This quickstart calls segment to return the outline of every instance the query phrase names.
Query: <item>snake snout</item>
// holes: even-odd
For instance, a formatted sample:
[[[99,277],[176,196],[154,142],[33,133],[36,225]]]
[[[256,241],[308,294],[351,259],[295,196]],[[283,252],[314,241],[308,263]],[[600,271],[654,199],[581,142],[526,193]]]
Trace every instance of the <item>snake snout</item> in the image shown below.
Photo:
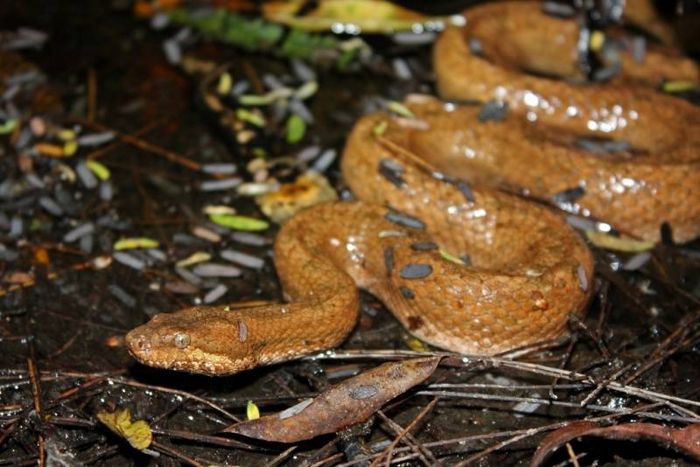
[[[152,351],[152,344],[149,338],[144,334],[138,331],[138,329],[130,332],[126,335],[125,340],[126,346],[130,353],[136,356],[145,358]]]

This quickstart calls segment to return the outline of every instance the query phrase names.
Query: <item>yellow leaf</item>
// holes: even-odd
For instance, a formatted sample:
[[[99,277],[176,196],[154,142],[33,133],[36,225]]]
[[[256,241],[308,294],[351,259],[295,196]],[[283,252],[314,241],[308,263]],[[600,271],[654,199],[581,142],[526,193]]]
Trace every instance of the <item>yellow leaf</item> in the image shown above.
[[[390,101],[392,100],[386,102],[386,106],[387,110],[402,117],[409,118],[414,118],[415,116],[411,110],[401,103],[396,101]]]
[[[67,142],[75,139],[76,137],[75,131],[74,131],[70,129],[62,129],[57,134],[58,138],[65,142]]]
[[[670,93],[674,93],[690,91],[696,87],[695,82],[689,81],[675,80],[677,81],[668,81],[663,83],[662,87],[663,91]]]
[[[105,181],[110,178],[110,172],[108,168],[99,162],[92,160],[87,160],[85,164],[100,180]]]
[[[627,252],[640,252],[649,250],[654,247],[654,242],[648,241],[635,240],[627,237],[616,237],[602,232],[587,230],[585,232],[588,239],[590,241],[595,245],[602,248],[616,251]]]
[[[253,401],[249,400],[247,403],[246,411],[247,419],[250,420],[254,420],[260,418],[260,414],[259,409],[257,406]]]
[[[596,30],[591,33],[589,44],[591,50],[595,52],[601,49],[605,41],[605,35],[602,31]]]
[[[228,206],[222,205],[208,205],[203,208],[203,212],[208,215],[227,214],[235,214],[236,212],[234,208]]]
[[[110,412],[102,411],[97,413],[97,418],[113,432],[127,440],[131,446],[139,450],[143,450],[149,447],[152,441],[152,432],[148,423],[143,420],[131,421],[131,415],[129,409],[122,409],[115,412]]]
[[[198,251],[183,259],[177,262],[176,265],[178,267],[185,267],[202,262],[208,261],[212,257],[209,253],[202,251]]]
[[[463,266],[467,264],[462,259],[457,257],[445,250],[441,249],[439,252],[442,258],[448,261]]]
[[[406,342],[407,346],[412,350],[416,352],[429,352],[430,348],[421,340],[415,337],[407,337]]]
[[[119,240],[113,245],[113,250],[118,251],[132,249],[145,249],[156,248],[159,246],[159,242],[153,239],[143,237],[137,238],[123,238]]]
[[[225,72],[220,75],[219,80],[217,86],[217,93],[221,95],[225,95],[229,93],[232,87],[233,79],[230,73]]]
[[[70,140],[65,143],[63,147],[63,151],[64,155],[68,157],[72,156],[77,152],[78,148],[78,143],[74,140]]]
[[[372,130],[374,136],[378,137],[383,135],[386,131],[388,127],[388,123],[386,120],[382,120],[376,124]]]
[[[259,111],[250,111],[244,108],[238,108],[236,111],[237,118],[258,127],[264,127],[266,124],[266,120]]]

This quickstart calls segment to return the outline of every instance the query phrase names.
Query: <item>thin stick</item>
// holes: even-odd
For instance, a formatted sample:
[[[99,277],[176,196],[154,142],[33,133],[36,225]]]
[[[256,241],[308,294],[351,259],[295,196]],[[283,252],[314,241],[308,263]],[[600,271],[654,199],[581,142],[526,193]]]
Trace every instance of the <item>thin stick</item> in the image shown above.
[[[567,442],[566,445],[567,452],[571,461],[572,465],[575,467],[580,467],[580,465],[578,461],[578,458],[572,447],[570,443]]]
[[[113,131],[117,137],[124,142],[145,151],[161,157],[170,162],[181,166],[193,171],[200,171],[202,165],[197,162],[175,152],[149,142],[142,139],[136,136],[121,133],[105,125],[94,122],[83,122],[102,131]]]
[[[156,441],[151,442],[151,447],[156,451],[162,453],[179,460],[184,462],[194,467],[204,467],[204,465],[196,460],[187,456],[171,447],[163,444]]]
[[[493,445],[469,457],[463,461],[455,465],[454,467],[463,467],[476,461],[493,452],[518,441],[535,435],[542,431],[540,428],[533,428],[521,434],[512,437],[499,443]]]
[[[268,463],[267,462],[266,467],[275,467],[285,461],[288,456],[295,450],[296,450],[297,446],[292,446],[286,450],[281,453]]]
[[[109,144],[96,149],[87,154],[86,159],[91,160],[95,160],[101,158],[114,149],[120,146],[123,142],[121,140],[117,140]],[[152,130],[163,122],[160,120],[156,120],[141,128],[135,132],[131,133],[130,136],[135,137],[141,137]]]
[[[161,386],[151,385],[141,383],[123,378],[113,378],[109,377],[108,381],[119,384],[148,389],[155,390],[167,393],[174,394],[199,402],[208,406],[218,412],[224,415],[234,422],[240,422],[240,419],[223,408],[212,402],[188,392],[169,388]]]
[[[584,407],[575,402],[558,401],[533,397],[522,397],[477,393],[473,393],[449,391],[418,391],[416,395],[437,396],[444,398],[467,399],[519,403],[534,403],[546,406],[557,406],[586,409],[604,412],[617,413],[622,414],[630,409],[623,407],[617,408],[599,405],[594,405],[590,404]],[[700,416],[691,412],[686,417],[670,415],[660,414],[652,412],[636,412],[637,416],[666,421],[673,421],[685,423],[700,423]],[[670,404],[664,401],[660,403],[667,406]]]
[[[261,450],[259,446],[255,446],[237,441],[236,440],[219,436],[209,435],[185,431],[183,430],[170,430],[152,427],[152,433],[156,435],[167,436],[165,437],[190,441],[194,441],[212,445],[249,450]]]
[[[388,447],[380,454],[378,458],[373,461],[370,467],[376,467],[385,456],[387,459],[385,466],[389,466],[391,463],[392,453],[398,442],[418,424],[435,406],[440,398],[435,397],[430,403],[423,408],[410,424],[405,427],[396,437]]]
[[[431,451],[425,448],[420,441],[419,441],[410,433],[406,433],[405,437],[407,441],[409,441],[413,450],[426,465],[433,465],[438,466],[442,465],[438,459],[433,455]],[[378,410],[376,415],[378,415],[392,430],[398,436],[404,428],[399,425],[390,418],[384,414],[382,410]]]
[[[34,358],[33,346],[30,341],[30,354],[27,360],[27,369],[29,377],[31,381],[31,385],[34,408],[37,415],[42,422],[44,420],[44,416],[41,398],[41,391],[38,374]],[[37,439],[38,449],[38,465],[41,467],[45,467],[46,463],[45,441],[43,433],[39,430]]]

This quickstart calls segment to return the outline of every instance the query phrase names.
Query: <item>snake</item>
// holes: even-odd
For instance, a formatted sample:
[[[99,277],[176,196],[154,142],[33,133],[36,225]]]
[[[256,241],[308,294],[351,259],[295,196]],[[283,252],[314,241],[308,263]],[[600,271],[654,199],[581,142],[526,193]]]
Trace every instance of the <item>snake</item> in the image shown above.
[[[413,158],[405,144],[388,144],[374,133],[377,126],[387,121],[386,135],[403,121],[382,113],[364,117],[354,126],[340,162],[343,178],[358,200],[351,202],[322,203],[299,212],[281,227],[274,244],[275,267],[287,302],[240,309],[225,306],[196,306],[172,313],[161,313],[128,334],[125,341],[136,359],[150,366],[221,376],[338,346],[354,328],[358,316],[360,287],[379,298],[410,333],[432,345],[464,354],[494,354],[556,337],[564,331],[570,314],[581,312],[592,290],[593,263],[590,250],[573,229],[553,210],[496,190],[449,182],[429,171]],[[452,257],[469,256],[458,261],[446,259],[446,251]]]
[[[507,116],[486,121],[480,116],[485,106],[448,104],[427,96],[409,96],[405,103],[410,116],[381,111],[360,117],[348,136],[340,163],[342,178],[355,197],[352,201],[327,202],[303,209],[281,226],[273,247],[275,266],[283,293],[283,301],[246,304],[199,305],[159,315],[125,335],[126,348],[137,361],[153,367],[219,376],[286,361],[339,346],[355,328],[360,308],[360,288],[378,298],[410,334],[437,348],[468,355],[494,355],[555,339],[566,332],[569,319],[583,313],[594,291],[594,263],[591,249],[560,212],[547,203],[534,202],[504,188],[522,185],[499,174],[506,157],[521,151],[532,157],[546,156],[569,157],[551,150],[557,143],[570,152],[565,138],[590,131],[580,127],[583,120],[594,119],[584,99],[600,99],[590,105],[606,105],[614,82],[589,87],[601,88],[601,96],[588,95],[574,84],[552,80],[552,93],[539,80],[544,79],[500,64],[495,51],[491,61],[471,53],[465,41],[465,30],[448,28],[435,45],[434,62],[438,87],[444,98],[486,102],[497,98],[508,107]],[[682,156],[683,138],[697,138],[673,126],[672,134],[656,140],[631,124],[611,131],[656,154],[663,148],[675,150],[662,161],[671,163]],[[554,96],[586,115],[572,121],[557,105],[536,111],[536,126],[523,113],[523,90],[532,90],[541,102],[554,102]],[[454,147],[474,128],[468,147],[493,155],[475,162],[468,157],[455,157]],[[638,111],[638,122],[647,120],[646,103],[639,103],[620,87],[619,105],[627,112]],[[693,116],[693,108],[674,98],[673,104],[684,117]],[[674,235],[691,236],[693,231],[674,221]],[[651,92],[640,94],[668,107],[668,101]],[[485,16],[495,28],[510,20],[489,17],[502,10]],[[478,60],[464,65],[450,48],[463,47],[461,60]],[[629,230],[652,236],[653,231],[626,224]],[[625,85],[654,76],[643,72],[644,77],[626,77]],[[477,18],[487,5],[468,12],[467,18]],[[546,135],[553,140],[540,147],[536,140]],[[458,76],[453,79],[445,75],[451,66]],[[484,53],[491,55],[490,45],[483,40]],[[531,171],[525,164],[511,171]],[[500,8],[517,8],[504,1]],[[563,180],[561,186],[570,187],[571,180]],[[533,172],[544,164],[532,163]],[[489,81],[496,70],[496,85]],[[547,180],[547,172],[535,176]]]

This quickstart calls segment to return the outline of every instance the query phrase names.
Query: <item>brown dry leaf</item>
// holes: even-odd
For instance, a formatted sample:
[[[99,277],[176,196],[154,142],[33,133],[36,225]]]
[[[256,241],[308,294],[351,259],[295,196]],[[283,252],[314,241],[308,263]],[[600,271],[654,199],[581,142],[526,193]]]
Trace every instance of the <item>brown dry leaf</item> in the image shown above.
[[[29,284],[33,283],[34,279],[33,275],[31,273],[19,271],[15,271],[7,274],[2,277],[3,282],[11,284],[21,285],[25,284]]]
[[[50,266],[50,259],[49,254],[47,249],[42,247],[37,247],[34,251],[34,261],[38,264],[45,266]]]
[[[592,422],[582,421],[572,423],[549,434],[540,444],[531,461],[531,467],[541,466],[554,451],[576,438],[587,436],[616,440],[636,441],[641,440],[651,440],[692,457],[700,462],[700,424],[696,424],[683,428],[678,429],[649,423],[630,423],[606,427],[602,427]]]
[[[152,441],[152,432],[148,423],[143,420],[139,420],[132,422],[129,409],[122,409],[115,412],[110,412],[102,411],[97,413],[97,418],[111,430],[118,435],[126,439],[130,445],[139,450],[143,450],[149,447]]]
[[[277,414],[239,423],[229,427],[224,431],[258,439],[277,442],[292,443],[310,439],[323,434],[332,433],[366,420],[387,402],[427,379],[434,371],[440,360],[439,356],[387,363],[344,381],[330,388],[315,398],[306,400]]]

